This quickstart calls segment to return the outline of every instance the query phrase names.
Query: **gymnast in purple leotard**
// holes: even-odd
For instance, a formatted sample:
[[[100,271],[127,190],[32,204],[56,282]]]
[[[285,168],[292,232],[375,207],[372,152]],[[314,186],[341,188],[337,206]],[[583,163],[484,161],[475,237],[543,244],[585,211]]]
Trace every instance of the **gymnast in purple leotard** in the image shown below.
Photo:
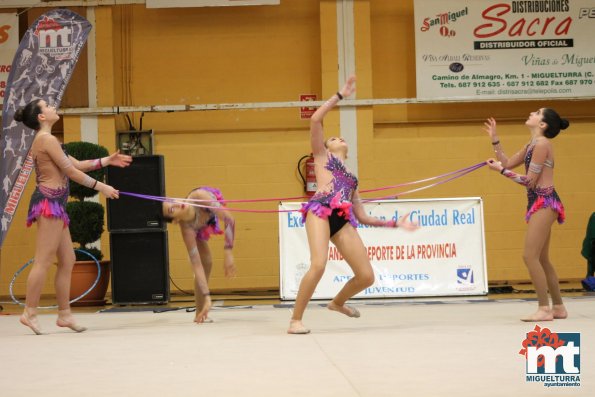
[[[329,220],[329,237],[334,236],[348,221],[353,227],[357,227],[357,223],[352,208],[352,198],[357,190],[358,181],[355,175],[348,171],[344,163],[337,157],[329,151],[327,153],[327,161],[324,168],[331,172],[333,178],[327,186],[327,190],[318,190],[312,198],[306,203],[302,205],[301,211],[304,222],[307,218],[307,214],[311,212],[318,217]],[[329,139],[334,142],[337,138]]]
[[[355,77],[352,76],[338,93],[333,96],[312,115],[310,126],[312,150],[315,162],[315,172],[318,189],[310,201],[302,206],[302,215],[306,222],[306,228],[311,256],[311,266],[302,279],[296,299],[293,314],[287,332],[291,334],[305,334],[310,332],[301,322],[306,307],[325,270],[329,245],[329,240],[333,243],[351,268],[354,274],[337,295],[328,305],[328,309],[340,312],[350,317],[360,317],[356,308],[345,305],[347,300],[374,283],[374,273],[362,241],[356,229],[358,223],[383,227],[399,227],[412,231],[418,226],[406,220],[407,216],[403,216],[396,222],[392,220],[386,221],[367,215],[357,192],[358,180],[346,167],[344,163],[347,155],[348,147],[344,139],[337,137],[333,137],[325,141],[322,126],[323,119],[330,109],[336,105],[339,100],[352,94],[355,90]]]
[[[491,117],[485,124],[485,129],[491,139],[497,159],[487,159],[489,167],[514,181],[526,187],[528,199],[527,210],[525,217],[528,224],[523,257],[536,290],[538,301],[538,311],[522,320],[526,321],[544,321],[567,318],[567,312],[563,304],[556,272],[549,258],[549,247],[552,224],[557,220],[559,224],[564,222],[565,214],[563,205],[554,187],[553,177],[554,171],[554,152],[551,140],[569,126],[569,122],[561,117],[552,109],[543,108],[531,113],[525,124],[531,132],[531,141],[510,158],[506,156],[496,132],[496,121]],[[525,163],[525,176],[515,173],[509,169]],[[552,300],[552,308],[549,301],[548,290]]]
[[[212,267],[212,257],[208,242],[211,235],[216,234],[224,234],[225,238],[224,251],[224,271],[226,277],[234,277],[236,271],[232,251],[235,234],[235,221],[230,212],[222,206],[224,199],[220,190],[215,188],[203,186],[193,190],[188,194],[187,199],[199,201],[177,202],[167,201],[162,204],[163,218],[169,222],[175,222],[179,224],[183,239],[187,249],[194,275],[195,302],[196,308],[194,321],[198,323],[213,322],[208,316],[211,305],[210,292],[208,282]],[[225,226],[224,230],[220,229],[219,219],[224,221]]]

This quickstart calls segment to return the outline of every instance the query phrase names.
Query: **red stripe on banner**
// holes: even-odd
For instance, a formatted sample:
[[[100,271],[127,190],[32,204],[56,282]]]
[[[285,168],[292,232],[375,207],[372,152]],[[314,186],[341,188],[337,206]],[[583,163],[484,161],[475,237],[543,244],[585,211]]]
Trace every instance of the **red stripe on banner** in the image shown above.
[[[4,213],[13,216],[15,212],[30,175],[33,168],[33,160],[30,154],[29,154],[26,159],[15,182],[14,186],[9,197]]]

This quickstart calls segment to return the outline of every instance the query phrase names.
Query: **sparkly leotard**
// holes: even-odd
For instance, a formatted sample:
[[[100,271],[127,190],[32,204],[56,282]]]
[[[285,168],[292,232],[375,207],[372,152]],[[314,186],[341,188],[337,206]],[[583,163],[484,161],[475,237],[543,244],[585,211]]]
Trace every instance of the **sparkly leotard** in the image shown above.
[[[38,162],[40,160],[36,155],[34,158],[34,165],[36,172],[36,181],[37,185],[32,195],[30,201],[26,223],[28,228],[41,216],[51,218],[58,218],[63,220],[64,227],[68,227],[70,220],[65,209],[69,194],[69,180],[67,176],[63,174],[63,186],[58,188],[52,188],[42,185],[40,179],[41,175]],[[42,161],[52,161],[43,157]],[[63,146],[64,154],[67,154]]]
[[[540,209],[545,208],[550,208],[558,214],[557,220],[560,224],[564,222],[565,218],[565,212],[564,207],[553,185],[546,187],[539,187],[531,188],[527,187],[527,193],[528,201],[527,210],[525,218],[527,222],[534,213]],[[526,172],[528,172],[529,167],[532,158],[534,146],[530,146],[527,151],[524,159]],[[554,167],[552,160],[546,160],[543,165],[550,168]]]
[[[346,169],[345,165],[336,157],[333,154],[329,153],[327,162],[325,168],[331,172],[333,177],[331,182],[332,186],[330,190],[326,191],[317,191],[313,197],[306,203],[302,204],[301,213],[304,222],[309,211],[320,218],[327,219],[334,213],[345,220],[355,227],[357,227],[357,222],[352,210],[352,197],[358,185],[358,181],[356,177]]]
[[[203,241],[208,241],[211,235],[216,234],[223,234],[223,230],[220,228],[219,219],[210,208],[199,208],[195,207],[195,216],[193,220],[185,223],[196,231],[196,238]],[[223,201],[223,197],[221,191],[218,189],[210,187],[199,187],[189,192],[191,193],[196,190],[201,190],[208,191],[212,195],[214,200],[221,202]],[[200,223],[200,211],[205,211],[209,216],[206,223]]]

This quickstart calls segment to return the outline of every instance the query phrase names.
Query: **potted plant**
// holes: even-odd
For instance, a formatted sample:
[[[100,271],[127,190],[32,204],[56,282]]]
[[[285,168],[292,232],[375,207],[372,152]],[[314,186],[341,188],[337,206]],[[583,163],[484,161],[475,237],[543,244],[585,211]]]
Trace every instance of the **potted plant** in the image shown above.
[[[72,306],[95,306],[106,304],[105,297],[109,281],[109,261],[102,261],[103,255],[99,249],[88,245],[99,240],[104,230],[104,207],[100,203],[93,201],[85,201],[85,198],[90,198],[95,196],[99,193],[93,189],[83,186],[71,180],[70,185],[70,195],[74,200],[67,202],[66,210],[70,219],[70,228],[71,237],[75,247],[90,253],[100,262],[101,276],[96,286],[84,297],[77,302],[73,302]],[[77,261],[73,269],[72,275],[70,296],[71,300],[78,297],[87,291],[93,284],[97,278],[98,267],[95,261],[87,255],[79,251],[75,251]],[[100,158],[108,156],[108,150],[102,146],[87,142],[70,142],[65,145],[66,152],[78,160],[86,160]],[[90,177],[100,181],[104,181],[104,168],[87,172]]]

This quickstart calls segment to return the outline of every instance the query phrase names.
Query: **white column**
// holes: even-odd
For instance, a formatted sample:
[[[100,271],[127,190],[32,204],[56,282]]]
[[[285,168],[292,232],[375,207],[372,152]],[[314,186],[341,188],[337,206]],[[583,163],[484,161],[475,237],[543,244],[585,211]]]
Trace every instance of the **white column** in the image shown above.
[[[88,99],[89,107],[97,107],[97,83],[96,76],[97,72],[96,65],[96,30],[95,7],[87,7],[87,19],[90,23],[92,27],[87,40],[87,49],[88,71],[87,82],[88,80]],[[98,144],[98,118],[94,114],[80,117],[81,137],[81,141]],[[101,240],[98,240],[88,245],[101,250]],[[99,193],[95,196],[87,199],[88,201],[99,202]]]
[[[92,27],[87,40],[88,78],[88,100],[90,108],[97,107],[96,54],[96,37],[95,33],[96,29],[95,12],[95,7],[87,7],[87,19],[90,23]],[[81,116],[81,140],[84,141],[98,144],[98,123],[97,116]]]
[[[355,73],[355,44],[354,21],[354,0],[337,0],[337,29],[339,78],[338,85],[339,89],[345,82],[349,76]],[[358,175],[357,124],[357,119],[356,108],[351,106],[340,106],[340,128],[341,136],[345,139],[349,146],[348,158],[346,162],[348,167],[354,174]],[[356,99],[356,93],[349,99]]]

